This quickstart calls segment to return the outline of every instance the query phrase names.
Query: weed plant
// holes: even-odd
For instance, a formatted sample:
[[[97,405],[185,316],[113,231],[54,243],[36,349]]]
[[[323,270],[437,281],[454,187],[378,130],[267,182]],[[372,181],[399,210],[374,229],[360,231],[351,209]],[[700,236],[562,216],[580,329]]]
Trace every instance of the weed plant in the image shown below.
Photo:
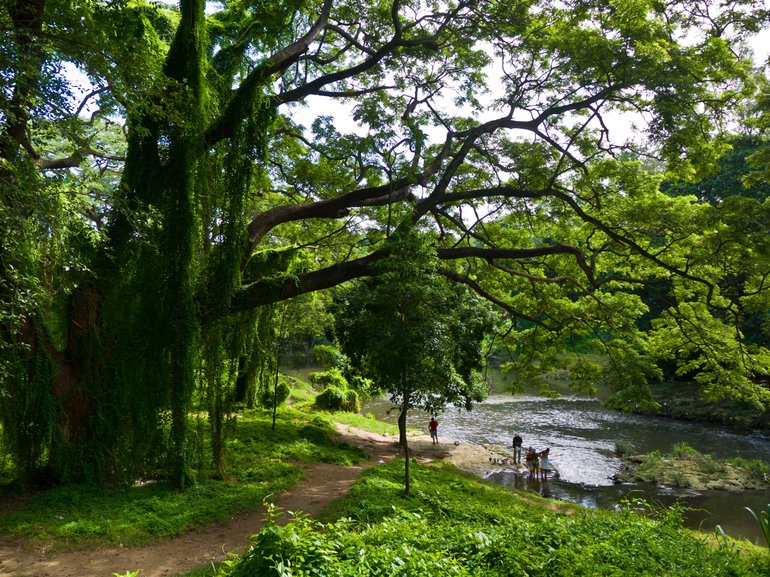
[[[621,456],[625,456],[630,454],[633,450],[632,444],[627,441],[623,440],[619,440],[615,442],[615,451],[616,455]]]
[[[749,512],[754,518],[758,523],[761,529],[766,540],[767,546],[770,551],[770,505],[768,503],[766,511],[762,511],[758,514],[754,512],[751,508],[745,506],[745,510]]]
[[[253,538],[253,550],[241,557],[231,559],[220,567],[218,577],[248,577],[274,575],[363,576],[430,575],[479,577],[525,575],[530,577],[637,576],[728,577],[766,577],[770,572],[770,555],[757,548],[747,555],[734,547],[708,544],[705,539],[683,528],[679,510],[663,510],[656,519],[627,508],[614,512],[575,508],[528,496],[457,473],[453,468],[412,465],[412,493],[407,497],[402,493],[403,460],[368,470],[334,512],[336,520],[322,525],[301,516],[287,525],[271,524]]]
[[[735,457],[731,462],[733,466],[740,468],[747,472],[748,475],[755,479],[760,480],[767,481],[770,474],[770,468],[767,463],[759,459],[755,459],[751,460],[739,457]]]
[[[0,536],[44,545],[48,548],[59,549],[91,548],[102,545],[136,545],[162,538],[178,535],[214,521],[225,521],[235,512],[260,508],[266,496],[286,490],[301,481],[303,475],[295,462],[325,462],[343,464],[359,463],[368,457],[358,448],[332,442],[333,424],[320,416],[309,416],[292,409],[281,409],[275,432],[271,428],[271,411],[246,411],[240,417],[225,450],[229,476],[225,479],[203,478],[191,489],[181,493],[162,482],[148,482],[131,487],[110,488],[87,485],[69,485],[27,496],[16,505],[0,507]]]

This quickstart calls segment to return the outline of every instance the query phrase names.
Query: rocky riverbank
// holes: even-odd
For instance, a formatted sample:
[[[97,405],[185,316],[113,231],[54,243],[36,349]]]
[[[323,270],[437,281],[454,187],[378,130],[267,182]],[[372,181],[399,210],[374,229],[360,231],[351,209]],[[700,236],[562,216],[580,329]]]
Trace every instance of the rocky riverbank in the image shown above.
[[[676,446],[672,453],[666,454],[655,452],[644,455],[629,456],[624,459],[624,469],[614,477],[617,483],[633,482],[652,483],[660,485],[697,490],[716,490],[737,491],[770,488],[770,471],[766,462],[746,459],[721,460],[708,455],[701,454],[686,445]]]

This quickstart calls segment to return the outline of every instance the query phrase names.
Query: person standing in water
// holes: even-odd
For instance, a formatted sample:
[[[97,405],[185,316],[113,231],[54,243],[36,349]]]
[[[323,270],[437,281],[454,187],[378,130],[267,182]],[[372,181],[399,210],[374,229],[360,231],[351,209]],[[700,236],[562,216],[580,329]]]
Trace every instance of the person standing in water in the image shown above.
[[[521,436],[517,432],[513,438],[512,444],[513,446],[513,458],[515,464],[521,463],[521,450],[523,441]]]
[[[438,422],[435,417],[431,417],[430,421],[428,426],[431,437],[433,444],[438,444],[437,430],[438,426]]]
[[[539,453],[540,461],[540,474],[542,479],[547,479],[547,473],[550,469],[549,456],[550,448],[547,448]]]

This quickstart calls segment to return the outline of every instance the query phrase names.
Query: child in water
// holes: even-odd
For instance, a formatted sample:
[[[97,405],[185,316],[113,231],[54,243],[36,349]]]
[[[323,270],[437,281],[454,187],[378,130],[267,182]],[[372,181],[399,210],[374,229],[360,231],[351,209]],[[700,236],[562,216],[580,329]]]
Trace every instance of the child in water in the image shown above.
[[[550,467],[549,456],[550,448],[547,448],[539,453],[540,461],[540,473],[542,478],[544,479],[547,477],[547,473]]]

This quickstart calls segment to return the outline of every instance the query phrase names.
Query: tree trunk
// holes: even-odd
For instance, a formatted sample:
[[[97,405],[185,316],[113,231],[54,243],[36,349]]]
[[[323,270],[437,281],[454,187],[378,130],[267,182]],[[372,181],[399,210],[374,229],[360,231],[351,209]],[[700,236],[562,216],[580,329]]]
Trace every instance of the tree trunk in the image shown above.
[[[407,398],[404,399],[398,419],[400,442],[404,452],[405,466],[405,471],[404,484],[405,494],[409,496],[410,490],[410,458],[407,435],[406,434],[406,424],[408,407]]]

